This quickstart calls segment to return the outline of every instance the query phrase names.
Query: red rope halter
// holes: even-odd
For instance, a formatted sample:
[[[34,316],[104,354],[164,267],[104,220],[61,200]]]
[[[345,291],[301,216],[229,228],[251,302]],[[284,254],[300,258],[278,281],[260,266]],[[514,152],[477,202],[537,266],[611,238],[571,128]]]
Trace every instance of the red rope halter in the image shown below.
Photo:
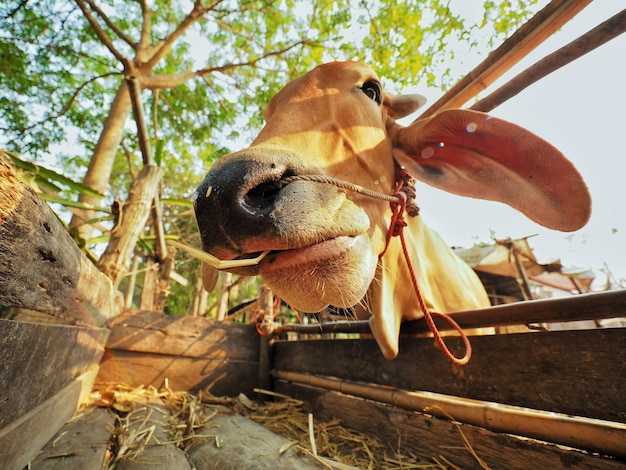
[[[407,247],[404,235],[404,229],[407,225],[404,215],[407,205],[407,195],[404,188],[414,189],[408,185],[410,177],[404,170],[400,170],[397,187],[394,196],[398,197],[398,202],[390,202],[392,213],[391,221],[387,235],[386,244],[385,248],[379,257],[382,258],[387,249],[392,237],[399,236],[405,261],[409,271],[414,291],[416,295],[418,303],[424,315],[425,320],[434,337],[437,344],[448,360],[458,365],[464,365],[468,363],[471,357],[472,351],[471,345],[467,336],[455,320],[445,314],[433,311],[431,312],[426,303],[421,293]],[[465,355],[460,358],[453,355],[444,341],[433,319],[434,316],[444,319],[450,323],[459,334],[465,346]]]

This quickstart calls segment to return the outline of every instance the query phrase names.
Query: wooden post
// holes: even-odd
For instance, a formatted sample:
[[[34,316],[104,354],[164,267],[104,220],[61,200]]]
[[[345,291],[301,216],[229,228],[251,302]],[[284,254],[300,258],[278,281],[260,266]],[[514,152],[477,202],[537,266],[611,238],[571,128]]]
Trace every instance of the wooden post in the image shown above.
[[[511,245],[507,246],[513,255],[518,273],[520,277],[522,294],[523,294],[526,300],[533,300],[534,297],[531,291],[526,272],[520,258],[518,251],[515,246],[513,242],[511,242]]]
[[[117,222],[111,233],[110,241],[97,265],[113,282],[116,287],[128,270],[130,260],[138,239],[144,229],[150,215],[151,206],[163,173],[161,169],[155,166],[147,165],[141,171],[131,185],[130,192],[128,199],[121,207]]]
[[[116,313],[115,292],[111,284],[81,252],[51,209],[15,172],[4,153],[0,151],[0,306],[26,308],[50,315],[67,323],[99,326]]]
[[[158,311],[163,311],[165,307],[165,303],[169,288],[170,275],[173,268],[175,252],[175,247],[169,247],[166,252],[166,256],[160,259],[158,266],[158,272],[154,295],[154,309]]]

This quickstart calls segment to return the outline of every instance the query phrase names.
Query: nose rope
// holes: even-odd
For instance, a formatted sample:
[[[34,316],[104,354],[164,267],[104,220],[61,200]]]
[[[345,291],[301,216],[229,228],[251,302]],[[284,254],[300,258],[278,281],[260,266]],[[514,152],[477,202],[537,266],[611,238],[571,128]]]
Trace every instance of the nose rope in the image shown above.
[[[464,365],[468,363],[472,354],[472,349],[468,337],[456,321],[447,315],[434,311],[430,311],[421,293],[410,257],[404,235],[404,227],[408,226],[404,216],[404,212],[413,217],[419,215],[419,208],[415,202],[415,196],[414,179],[402,168],[396,164],[396,187],[393,195],[387,195],[373,191],[356,184],[325,175],[298,175],[285,178],[279,181],[284,185],[297,181],[304,181],[326,183],[370,197],[386,201],[390,203],[392,214],[390,225],[387,235],[385,247],[379,258],[383,256],[387,250],[390,241],[393,236],[399,236],[405,260],[419,305],[424,315],[425,320],[437,344],[447,359],[456,365]],[[433,319],[434,316],[446,319],[459,334],[465,346],[465,353],[463,357],[456,357],[449,349],[445,343]]]
[[[288,177],[281,179],[280,182],[284,186],[296,181],[303,181],[324,183],[333,185],[343,189],[345,189],[370,197],[387,201],[391,203],[398,203],[399,199],[398,196],[382,194],[353,183],[324,175],[310,174],[312,175],[300,175]]]
[[[340,188],[344,189],[369,197],[386,201],[392,203],[400,203],[400,198],[396,195],[388,195],[374,191],[353,183],[326,175],[314,174],[308,175],[299,175],[287,177],[280,180],[279,183],[284,186],[296,181],[304,181],[330,184]],[[400,190],[406,194],[406,205],[407,213],[413,217],[419,215],[419,208],[415,202],[415,198],[414,179],[403,169],[396,164],[396,180],[402,183],[400,187],[396,191]]]

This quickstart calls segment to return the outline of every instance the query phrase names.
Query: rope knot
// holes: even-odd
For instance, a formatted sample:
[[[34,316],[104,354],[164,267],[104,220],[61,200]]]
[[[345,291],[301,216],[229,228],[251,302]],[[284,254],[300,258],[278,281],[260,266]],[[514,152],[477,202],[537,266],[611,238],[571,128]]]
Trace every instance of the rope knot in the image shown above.
[[[390,204],[392,212],[392,217],[389,229],[391,236],[400,236],[403,230],[407,225],[407,223],[404,217],[404,212],[406,207],[407,201],[407,194],[403,191],[398,191],[393,195],[399,199],[399,202],[391,202]]]
[[[415,201],[416,197],[415,180],[406,170],[406,169],[395,162],[395,169],[396,191],[396,197],[399,192],[405,193],[406,199],[405,206],[408,215],[412,217],[419,215],[420,210]]]

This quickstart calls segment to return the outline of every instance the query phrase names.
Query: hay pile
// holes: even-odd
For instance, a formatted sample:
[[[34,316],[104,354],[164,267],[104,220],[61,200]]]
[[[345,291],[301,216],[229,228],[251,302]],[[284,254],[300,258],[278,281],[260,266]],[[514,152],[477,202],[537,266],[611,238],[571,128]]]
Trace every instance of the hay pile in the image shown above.
[[[118,385],[92,394],[90,406],[107,407],[116,414],[116,424],[110,431],[112,436],[109,448],[108,469],[124,468],[123,462],[139,459],[157,445],[162,453],[166,447],[183,455],[200,440],[209,441],[220,447],[219,429],[213,428],[207,433],[212,418],[220,414],[240,414],[292,442],[278,453],[283,453],[294,445],[302,453],[329,469],[455,469],[451,463],[434,459],[427,463],[413,455],[402,454],[401,449],[392,449],[368,435],[343,427],[338,419],[323,423],[315,421],[313,416],[305,411],[303,403],[290,397],[266,391],[256,390],[268,399],[254,402],[242,394],[236,398],[216,397],[203,390],[198,395],[170,390],[166,384],[160,391],[152,387],[130,388]]]

